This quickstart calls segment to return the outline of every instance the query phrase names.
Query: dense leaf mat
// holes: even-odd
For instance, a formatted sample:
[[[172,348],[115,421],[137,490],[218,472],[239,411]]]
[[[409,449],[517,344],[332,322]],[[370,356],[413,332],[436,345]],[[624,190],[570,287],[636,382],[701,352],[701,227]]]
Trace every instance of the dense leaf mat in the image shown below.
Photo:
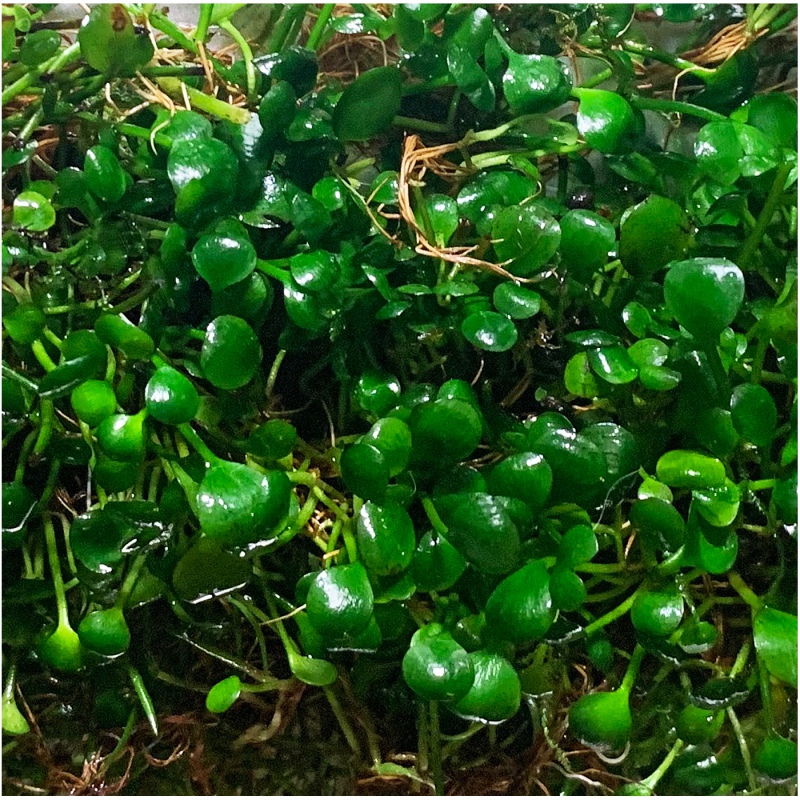
[[[3,771],[7,794],[681,794],[796,793],[797,581],[797,136],[795,6],[786,5],[202,5],[187,26],[154,5],[94,5],[80,21],[49,4],[3,6],[3,603]]]

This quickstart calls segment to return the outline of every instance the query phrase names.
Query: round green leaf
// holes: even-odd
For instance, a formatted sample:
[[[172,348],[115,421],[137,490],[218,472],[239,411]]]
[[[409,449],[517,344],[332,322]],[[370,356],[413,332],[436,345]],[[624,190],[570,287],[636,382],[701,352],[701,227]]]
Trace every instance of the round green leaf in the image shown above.
[[[200,362],[205,378],[217,388],[230,390],[239,388],[249,383],[260,366],[262,354],[261,347],[255,334],[247,322],[238,317],[227,315],[222,315],[213,320],[207,328],[201,351]]]
[[[658,461],[656,469],[658,479],[669,486],[676,487],[697,489],[722,484],[726,477],[724,464],[717,459],[694,451],[682,450],[673,450],[662,455]]]
[[[113,151],[102,145],[96,145],[87,150],[84,166],[87,186],[93,194],[106,203],[114,203],[120,200],[126,191],[126,174]]]
[[[367,627],[372,617],[373,609],[373,592],[364,566],[360,563],[331,567],[319,573],[310,586],[307,597],[307,612],[309,620],[316,630],[325,637],[336,638],[349,635],[356,635]]]
[[[513,322],[503,315],[490,311],[482,311],[468,315],[462,323],[461,328],[462,333],[469,342],[480,349],[492,352],[504,352],[512,348],[518,339],[518,332]]]
[[[756,650],[771,674],[794,688],[798,686],[798,656],[797,652],[798,630],[798,621],[797,616],[766,606],[755,615],[753,622],[753,633]]]
[[[512,454],[494,467],[490,473],[487,481],[489,493],[497,495],[517,498],[528,504],[536,513],[544,508],[552,487],[552,471],[544,458],[537,453],[528,453]]]
[[[633,147],[637,131],[637,125],[633,110],[624,97],[614,92],[597,89],[576,89],[580,102],[577,117],[577,128],[589,147],[602,153],[615,154],[629,152]]]
[[[234,675],[226,678],[213,685],[206,696],[206,709],[212,713],[223,713],[228,710],[239,697],[241,692],[241,681],[239,677]]]
[[[380,451],[389,470],[390,477],[395,477],[406,469],[412,452],[412,437],[411,430],[405,422],[396,417],[385,417],[377,421],[363,438],[363,442],[372,445]]]
[[[759,384],[746,383],[735,387],[731,397],[731,419],[736,430],[742,438],[760,447],[767,447],[774,437],[778,418],[776,405],[769,391]]]
[[[565,368],[564,381],[567,391],[579,397],[593,398],[600,394],[599,385],[591,368],[588,353],[580,352],[571,357]]]
[[[192,249],[191,258],[197,272],[209,285],[213,292],[220,291],[248,277],[255,268],[257,259],[255,250],[249,241],[220,234],[212,234],[201,237]]]
[[[664,281],[664,295],[668,307],[682,326],[698,339],[707,342],[715,341],[723,330],[731,324],[740,309],[744,296],[744,278],[740,269],[730,261],[720,258],[696,258],[690,260],[672,263]]]
[[[368,500],[382,501],[386,494],[389,480],[389,469],[382,452],[372,445],[364,442],[360,442],[352,445],[345,450],[340,461],[340,467],[343,481],[352,492],[362,498]]]
[[[464,718],[490,724],[501,722],[514,716],[519,708],[521,701],[521,687],[519,677],[510,662],[501,655],[488,651],[482,650],[468,654],[474,670],[474,681],[467,694],[450,707],[453,712]]]
[[[572,89],[572,84],[567,67],[554,57],[546,55],[524,55],[508,52],[508,67],[503,76],[503,90],[512,112],[516,116],[533,113],[542,113],[554,109],[567,101]]]
[[[335,284],[339,277],[340,271],[338,263],[332,254],[322,250],[318,250],[308,253],[301,253],[294,256],[290,259],[290,270],[295,281],[304,292],[315,294],[329,289]]]
[[[633,208],[624,220],[620,230],[620,260],[627,271],[635,277],[646,277],[686,254],[691,240],[691,228],[683,209],[672,200],[654,194]]]
[[[111,385],[105,381],[95,380],[89,380],[82,383],[72,391],[70,398],[71,405],[79,419],[91,427],[99,425],[102,421],[115,412],[117,405],[117,398]]]
[[[527,319],[536,315],[539,311],[541,304],[541,296],[535,291],[509,281],[500,284],[494,289],[492,299],[494,305],[498,312],[512,319]]]
[[[701,516],[711,525],[715,527],[725,527],[731,525],[738,515],[740,500],[740,493],[736,484],[726,477],[722,483],[716,486],[710,486],[694,490],[692,494],[694,500],[693,505]]]
[[[14,198],[13,205],[13,223],[31,232],[42,232],[47,230],[55,224],[56,216],[55,211],[50,201],[36,191],[23,191]]]
[[[560,252],[562,265],[568,270],[571,276],[582,282],[587,281],[607,263],[609,251],[615,247],[616,237],[614,228],[606,219],[591,211],[579,209],[575,209],[567,212],[560,220],[561,236]]]
[[[640,592],[635,599],[630,612],[631,622],[637,631],[648,636],[662,638],[668,636],[678,628],[682,619],[684,607],[683,597],[675,585],[671,584],[655,589]]]
[[[195,417],[199,408],[199,396],[194,386],[188,378],[173,368],[167,365],[158,368],[147,384],[145,390],[145,398],[147,410],[152,417],[162,423],[174,425],[188,422]]]
[[[463,556],[442,535],[429,531],[420,540],[414,553],[412,563],[412,570],[417,590],[421,592],[440,592],[450,588],[461,576],[466,568],[467,564]]]
[[[636,365],[623,347],[618,346],[591,349],[588,354],[588,361],[595,373],[605,381],[614,385],[623,385],[631,382],[638,377],[639,371]]]
[[[362,141],[380,134],[389,128],[400,110],[401,96],[401,73],[397,67],[379,67],[365,72],[346,88],[334,109],[332,123],[337,138],[343,141]]]
[[[620,750],[625,747],[630,737],[632,725],[628,692],[619,690],[614,692],[601,692],[583,696],[570,707],[568,720],[571,732],[583,743],[598,750]]]
[[[499,261],[508,262],[504,267],[512,274],[519,277],[528,277],[542,270],[556,252],[559,246],[561,235],[559,224],[548,212],[536,205],[514,206],[502,209],[495,218],[492,227],[492,236],[494,249]]]
[[[466,650],[438,623],[431,623],[418,630],[412,638],[410,646],[402,661],[403,678],[411,689],[424,700],[450,702],[456,701],[463,697],[472,686],[475,676],[474,666]]]

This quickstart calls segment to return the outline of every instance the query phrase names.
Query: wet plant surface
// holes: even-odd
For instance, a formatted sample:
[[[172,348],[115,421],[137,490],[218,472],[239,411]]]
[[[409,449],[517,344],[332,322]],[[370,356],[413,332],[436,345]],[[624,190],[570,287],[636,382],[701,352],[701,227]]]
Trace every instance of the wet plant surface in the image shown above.
[[[3,786],[6,794],[678,794],[795,794],[797,769],[797,203],[796,8],[784,5],[281,5],[203,4],[186,27],[155,5],[95,5],[74,25],[43,4],[3,6]]]

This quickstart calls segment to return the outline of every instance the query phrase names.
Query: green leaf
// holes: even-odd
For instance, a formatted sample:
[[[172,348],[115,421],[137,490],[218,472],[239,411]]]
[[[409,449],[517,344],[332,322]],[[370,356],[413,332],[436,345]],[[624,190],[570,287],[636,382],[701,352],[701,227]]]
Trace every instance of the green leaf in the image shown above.
[[[136,71],[145,65],[153,58],[154,50],[149,35],[145,32],[137,33],[129,14],[121,4],[100,4],[93,7],[89,14],[84,20],[78,34],[78,40],[83,57],[90,66],[108,77],[132,77]]]
[[[579,97],[579,105],[577,117],[577,128],[589,147],[602,153],[615,154],[630,152],[633,148],[637,132],[637,125],[633,110],[626,100],[619,94],[607,90],[581,88],[574,91]]]
[[[511,281],[507,281],[495,287],[492,297],[493,303],[498,312],[512,319],[527,319],[534,316],[539,312],[541,305],[541,296],[535,291],[519,285]]]
[[[560,254],[562,264],[575,279],[583,282],[587,281],[607,263],[609,252],[615,247],[616,235],[613,225],[599,215],[589,210],[575,209],[567,212],[560,220],[561,236]]]
[[[220,234],[212,234],[201,237],[192,249],[191,258],[197,272],[209,285],[213,292],[220,291],[248,277],[255,268],[257,259],[255,250],[249,240],[236,238]]]
[[[127,186],[127,176],[114,152],[103,145],[96,145],[87,151],[84,166],[84,170],[86,177],[86,183],[91,192],[101,200],[107,203],[114,203],[120,200],[125,193]]]
[[[571,568],[583,563],[590,562],[599,550],[597,538],[593,530],[588,525],[579,525],[571,527],[564,535],[559,543],[557,556],[559,565]]]
[[[509,719],[515,715],[521,705],[521,685],[516,671],[510,662],[501,655],[487,650],[483,650],[468,654],[474,670],[474,680],[472,686],[465,696],[451,706],[451,710],[456,714],[466,719],[491,724]]]
[[[497,215],[492,226],[493,245],[498,258],[501,262],[509,262],[505,268],[514,275],[520,277],[527,277],[542,270],[557,251],[561,237],[561,231],[557,221],[541,207],[536,205],[516,206],[502,209]]]
[[[518,339],[518,332],[513,322],[503,315],[490,311],[482,311],[468,315],[462,323],[461,328],[462,333],[469,342],[480,349],[492,352],[503,352],[512,348]]]
[[[219,462],[207,471],[199,485],[197,493],[197,515],[204,534],[225,545],[244,546],[273,537],[273,530],[288,515],[291,490],[291,485],[285,472],[274,470],[260,473],[244,465],[230,462]]]
[[[120,315],[116,314],[102,314],[95,323],[94,329],[100,341],[119,350],[132,360],[148,360],[155,351],[155,344],[149,334]]]
[[[656,469],[658,479],[669,486],[684,488],[701,489],[722,484],[726,478],[725,467],[720,460],[694,451],[682,450],[673,450],[665,453],[659,458]]]
[[[565,368],[564,381],[567,391],[579,397],[593,398],[600,395],[600,388],[591,368],[588,353],[580,352],[570,358]]]
[[[556,108],[568,100],[572,89],[572,84],[567,67],[554,57],[546,55],[522,55],[512,52],[508,52],[508,67],[503,76],[503,90],[512,112],[516,116],[533,113],[542,113]]]
[[[672,263],[664,281],[664,294],[667,305],[680,324],[696,338],[704,342],[714,342],[719,335],[735,318],[743,302],[745,286],[743,273],[735,264],[723,258],[695,258],[690,260]]]
[[[639,593],[635,599],[630,612],[631,621],[634,627],[638,632],[649,636],[661,638],[668,636],[678,628],[683,617],[684,605],[683,597],[675,584],[671,583],[656,589],[650,589]]]
[[[228,710],[239,697],[241,692],[241,681],[238,676],[233,675],[226,678],[213,685],[206,696],[206,709],[212,713],[223,713]]]
[[[42,232],[47,230],[55,224],[56,218],[55,210],[49,200],[39,193],[34,191],[23,191],[14,198],[13,205],[13,223],[30,232]]]
[[[691,241],[691,227],[682,208],[673,201],[658,195],[652,195],[643,202],[635,206],[625,218],[620,229],[620,259],[627,272],[636,277],[649,276],[669,263],[686,255]]]
[[[172,574],[172,585],[178,597],[188,603],[197,603],[204,602],[240,589],[246,585],[252,576],[252,567],[250,562],[223,550],[218,542],[203,538],[184,553],[178,561]]]
[[[19,58],[22,63],[29,67],[37,67],[49,59],[57,53],[61,44],[61,38],[57,31],[44,29],[32,32],[26,36],[20,48]]]
[[[738,514],[740,502],[740,494],[738,486],[726,477],[722,484],[694,490],[692,494],[694,500],[693,505],[701,516],[711,525],[715,527],[726,527],[733,524]]]
[[[605,381],[614,385],[621,385],[629,383],[637,378],[639,371],[636,365],[623,347],[618,346],[603,347],[590,350],[588,354],[588,361],[595,373]]]
[[[325,637],[336,638],[349,635],[356,635],[365,629],[372,618],[373,610],[373,591],[364,567],[360,562],[331,567],[319,573],[310,586],[306,602],[308,618],[316,630]]]
[[[401,94],[401,72],[395,67],[379,67],[364,73],[346,89],[334,109],[332,121],[336,137],[343,141],[363,141],[380,134],[389,128],[400,110]]]
[[[262,353],[261,346],[252,328],[241,318],[229,315],[221,315],[208,324],[200,355],[200,362],[205,378],[217,388],[230,390],[239,388],[249,383],[256,373],[261,363]]]
[[[775,434],[778,416],[775,402],[767,389],[760,385],[747,383],[739,385],[734,388],[731,398],[731,418],[734,427],[741,437],[759,447],[767,447],[771,442]]]
[[[756,651],[772,675],[796,689],[798,685],[798,656],[797,652],[798,634],[798,617],[770,607],[765,607],[754,615],[753,632]]]
[[[494,85],[468,49],[461,49],[457,43],[447,43],[447,65],[453,79],[460,90],[479,111],[490,112],[495,108],[496,94]]]
[[[408,650],[403,658],[402,665],[403,678],[410,688],[422,699],[431,701],[454,702],[463,697],[471,689],[475,676],[475,668],[466,650],[438,623],[431,623],[419,629],[413,636]]]

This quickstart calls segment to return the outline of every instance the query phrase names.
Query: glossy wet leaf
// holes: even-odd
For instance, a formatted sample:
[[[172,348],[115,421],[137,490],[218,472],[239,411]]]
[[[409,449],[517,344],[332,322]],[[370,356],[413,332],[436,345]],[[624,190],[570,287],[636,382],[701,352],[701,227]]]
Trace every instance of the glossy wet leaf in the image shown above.
[[[549,590],[550,576],[542,561],[533,561],[515,572],[501,582],[489,598],[486,605],[486,618],[491,634],[500,640],[505,640],[517,644],[523,644],[538,639],[546,633],[555,618],[555,612]]]
[[[717,527],[725,527],[733,524],[738,515],[740,500],[740,493],[737,485],[726,477],[720,485],[701,488],[693,491],[694,506],[699,514],[711,525]]]
[[[478,62],[468,50],[462,49],[455,43],[448,43],[447,50],[447,64],[449,72],[459,89],[478,110],[488,112],[493,110],[496,102],[496,93],[494,85]]]
[[[576,611],[586,602],[587,591],[581,578],[572,570],[556,566],[551,575],[549,589],[554,607],[563,612],[571,612]]]
[[[684,603],[682,595],[674,584],[667,584],[657,588],[647,589],[637,595],[630,612],[631,622],[637,631],[648,636],[657,637],[666,637],[676,630],[680,624],[683,615]]]
[[[25,191],[18,194],[13,201],[13,220],[15,225],[32,232],[42,232],[47,230],[55,224],[56,218],[55,210],[49,200],[36,191]]]
[[[536,181],[529,176],[510,171],[480,171],[467,181],[457,195],[459,214],[475,224],[483,219],[488,209],[494,205],[513,206],[536,194],[537,190]]]
[[[662,455],[657,464],[656,470],[659,480],[669,486],[683,488],[701,489],[722,484],[726,477],[724,464],[720,460],[694,451],[684,450],[672,450]]]
[[[451,706],[451,710],[456,714],[467,719],[491,724],[501,722],[514,716],[519,708],[521,701],[521,687],[518,675],[509,661],[499,654],[484,650],[468,654],[474,670],[474,681],[467,694]]]
[[[142,361],[147,360],[152,356],[155,350],[155,344],[149,334],[120,315],[114,314],[102,314],[95,323],[94,329],[100,341],[117,349],[130,359]]]
[[[209,285],[212,291],[220,291],[248,277],[256,267],[256,252],[249,240],[218,234],[212,234],[201,237],[192,249],[191,258],[197,272]]]
[[[753,617],[753,635],[757,653],[773,676],[795,688],[798,683],[798,666],[797,647],[798,627],[797,616],[766,606]]]
[[[623,385],[631,382],[638,377],[639,371],[635,363],[624,348],[619,346],[591,349],[588,354],[588,361],[595,374],[607,382],[616,385]]]
[[[751,442],[759,447],[765,447],[769,445],[774,436],[777,425],[778,414],[775,402],[767,389],[758,384],[746,383],[735,387],[731,396],[731,420],[735,429],[744,440]]]
[[[739,546],[739,537],[736,530],[726,527],[717,527],[710,525],[694,506],[693,500],[689,513],[687,524],[687,536],[685,552],[687,562],[700,567],[713,575],[720,575],[731,569],[736,562]]]
[[[402,671],[404,680],[413,691],[424,700],[450,702],[459,700],[469,691],[475,678],[475,670],[474,665],[468,654],[439,623],[432,623],[421,628],[412,637],[410,645],[402,661]]]
[[[694,429],[694,434],[700,444],[719,458],[725,458],[733,453],[739,443],[739,436],[734,426],[731,411],[719,408],[712,408],[700,414]]]
[[[547,112],[563,104],[569,97],[572,85],[567,68],[556,58],[546,55],[522,55],[512,52],[508,52],[508,67],[503,76],[503,87],[504,95],[514,115]]]
[[[714,647],[718,640],[719,636],[717,629],[712,623],[705,621],[699,621],[692,619],[681,627],[680,636],[678,640],[678,644],[683,651],[690,654],[695,654],[705,652]]]
[[[751,690],[741,677],[734,678],[722,677],[709,680],[691,691],[690,698],[693,704],[702,709],[712,711],[728,708],[741,704],[748,696]]]
[[[393,417],[385,417],[377,421],[365,435],[362,441],[373,446],[383,455],[390,477],[394,477],[403,472],[407,466],[412,454],[412,435],[409,426],[399,418]]]
[[[31,32],[25,38],[20,48],[19,55],[19,60],[28,67],[36,67],[49,59],[58,52],[61,41],[59,34],[55,31],[46,29]]]
[[[214,386],[221,389],[237,389],[249,383],[260,366],[262,354],[261,346],[249,324],[239,317],[228,315],[221,315],[208,324],[200,355],[200,362],[205,378]]]
[[[488,490],[491,494],[517,498],[528,504],[536,513],[544,508],[552,487],[552,472],[544,457],[537,453],[520,453],[509,456],[496,465],[489,474],[487,482]]]
[[[395,117],[400,112],[401,90],[401,72],[395,67],[378,67],[364,73],[345,89],[334,110],[332,121],[336,136],[343,141],[362,141],[380,134],[390,127]]]
[[[145,456],[146,444],[144,425],[146,416],[141,412],[135,415],[115,414],[105,418],[97,427],[96,431],[97,443],[104,455],[111,459],[119,461],[135,461],[140,460]]]
[[[401,572],[411,565],[416,543],[413,524],[408,512],[398,503],[388,500],[381,503],[368,502],[363,505],[356,520],[355,536],[361,558],[368,571],[377,576],[393,575]]]
[[[77,633],[67,624],[59,624],[54,631],[45,637],[38,645],[37,652],[40,658],[45,664],[65,672],[76,672],[84,665],[84,651]]]
[[[476,59],[483,55],[484,47],[491,37],[494,29],[491,14],[485,8],[478,6],[464,6],[459,8],[452,7],[449,13],[445,17],[443,35],[449,45],[468,52]],[[425,6],[428,4],[419,4]]]
[[[308,253],[302,253],[295,256],[290,260],[290,270],[296,283],[303,291],[315,294],[330,289],[339,278],[340,268],[333,254],[321,250]]]
[[[239,697],[241,692],[241,681],[239,677],[234,675],[223,679],[215,684],[210,688],[206,697],[206,709],[212,713],[223,713],[229,709]]]
[[[338,672],[334,664],[324,659],[304,657],[290,651],[288,654],[289,664],[292,674],[302,682],[312,686],[327,686],[335,682],[338,677]]]
[[[502,314],[513,319],[527,319],[536,315],[539,311],[541,304],[541,295],[533,290],[509,281],[500,284],[494,289],[492,299],[496,310]]]
[[[196,389],[189,379],[177,370],[167,365],[158,368],[145,387],[145,400],[148,413],[158,421],[167,424],[176,425],[188,422],[194,418],[199,408],[200,400]]]
[[[450,588],[460,578],[467,566],[467,562],[458,550],[451,545],[443,535],[429,531],[420,540],[413,555],[412,564],[412,571],[418,592],[439,592]]]
[[[577,396],[591,398],[600,395],[600,387],[590,364],[589,355],[585,352],[580,352],[571,357],[567,363],[564,373],[564,383],[568,392]]]
[[[512,570],[518,563],[520,547],[520,535],[506,508],[489,495],[481,493],[451,494],[438,497],[435,501],[436,508],[448,528],[447,539],[468,561],[489,574],[503,574]]]
[[[518,333],[514,323],[504,315],[490,311],[484,311],[471,314],[465,318],[461,325],[461,332],[467,340],[477,348],[491,352],[504,352],[512,348],[517,341]]]
[[[528,277],[543,269],[556,252],[560,243],[561,235],[558,223],[546,210],[534,205],[529,205],[524,207],[514,206],[502,209],[495,218],[492,228],[493,246],[499,260],[507,263],[504,268],[517,277]]]
[[[742,304],[744,293],[744,278],[740,269],[734,263],[722,258],[695,258],[690,260],[673,263],[667,273],[664,283],[664,294],[667,305],[681,325],[699,340],[706,342],[714,341],[724,329],[733,322]]]
[[[252,576],[252,566],[248,561],[221,549],[219,543],[209,539],[201,539],[180,557],[171,576],[172,585],[178,597],[189,603],[199,603],[223,596],[244,587]]]
[[[106,203],[114,203],[120,200],[126,191],[126,174],[115,153],[110,149],[102,145],[96,145],[87,151],[84,166],[87,186],[93,194]]]
[[[2,483],[2,546],[4,550],[20,547],[24,540],[27,529],[27,524],[35,510],[37,499],[30,490],[23,483],[16,482]]]
[[[583,696],[570,707],[568,716],[570,732],[586,745],[602,751],[607,750],[619,751],[625,747],[631,735],[632,723],[628,693],[620,690],[612,692],[599,692]]]
[[[244,465],[230,462],[221,462],[209,468],[199,485],[197,493],[197,513],[203,533],[208,536],[226,545],[245,545],[268,537],[272,530],[288,513],[291,487],[287,474],[273,469],[262,474]]]
[[[676,721],[676,729],[679,737],[689,744],[699,744],[713,741],[719,733],[725,720],[724,712],[705,709],[689,704],[682,709]]]
[[[560,220],[561,236],[560,252],[562,264],[574,278],[580,281],[586,281],[606,264],[609,252],[615,247],[616,235],[614,228],[606,219],[591,211],[578,209],[568,211]]]
[[[394,375],[373,371],[366,371],[361,374],[356,383],[353,396],[356,406],[375,417],[381,417],[397,405],[401,392],[400,383]]]
[[[94,7],[84,20],[78,33],[78,39],[82,55],[90,66],[109,77],[122,76],[133,76],[135,72],[149,62],[154,54],[153,46],[146,32],[137,32],[128,13],[121,4],[102,4]]]
[[[637,131],[637,127],[633,109],[621,95],[606,90],[596,89],[581,89],[576,91],[579,96],[579,105],[577,117],[577,126],[588,147],[607,154],[616,154],[629,152],[633,147]]]
[[[333,638],[358,634],[366,628],[372,618],[373,606],[373,592],[364,566],[360,563],[331,567],[319,573],[310,586],[307,598],[307,612],[309,620],[316,630],[324,636]]]

